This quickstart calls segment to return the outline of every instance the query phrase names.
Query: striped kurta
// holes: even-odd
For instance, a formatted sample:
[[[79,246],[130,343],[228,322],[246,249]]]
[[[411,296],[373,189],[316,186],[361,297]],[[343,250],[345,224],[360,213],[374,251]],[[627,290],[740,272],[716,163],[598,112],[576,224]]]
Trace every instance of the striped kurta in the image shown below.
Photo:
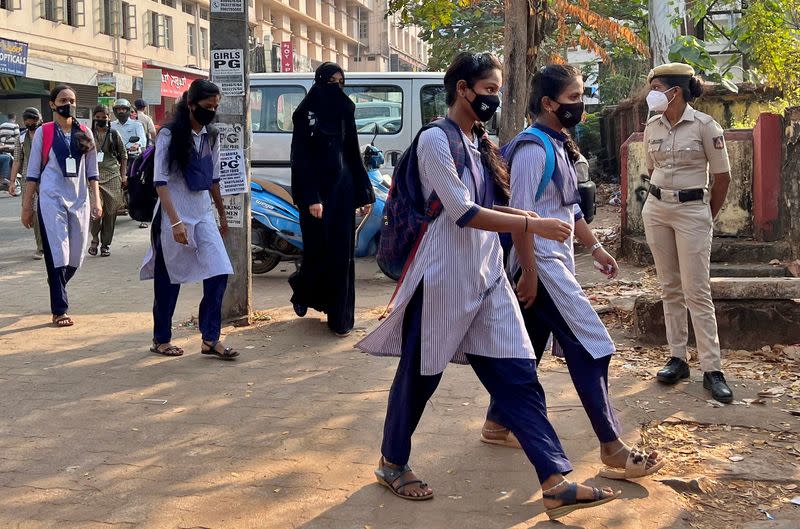
[[[562,243],[533,235],[535,243],[535,253],[538,276],[573,333],[594,359],[612,355],[616,349],[606,329],[575,277],[574,249],[572,236]],[[578,204],[565,206],[561,190],[557,189],[554,178],[537,201],[535,196],[544,171],[546,155],[543,147],[533,143],[527,143],[517,147],[511,168],[511,207],[535,212],[542,217],[557,218],[574,226],[576,216],[581,211]],[[557,164],[570,169],[570,173],[563,178],[577,179],[572,163],[567,160],[567,155],[560,141],[553,141],[556,155],[568,163]],[[508,262],[509,274],[512,278],[521,269],[516,250],[512,249]],[[554,354],[562,356],[558,343],[554,340]]]
[[[420,283],[424,282],[420,373],[424,375],[440,374],[450,362],[467,364],[466,354],[497,358],[535,359],[535,353],[525,330],[520,309],[502,266],[502,251],[497,233],[465,227],[480,209],[476,203],[492,182],[486,181],[477,146],[470,138],[464,137],[471,160],[463,174],[463,179],[459,179],[445,132],[438,128],[431,128],[420,135],[418,146],[418,164],[423,191],[427,197],[435,190],[443,205],[443,213],[430,224],[416,255],[397,294],[395,308],[383,323],[356,346],[366,352],[383,356],[401,356],[402,330],[406,306]]]

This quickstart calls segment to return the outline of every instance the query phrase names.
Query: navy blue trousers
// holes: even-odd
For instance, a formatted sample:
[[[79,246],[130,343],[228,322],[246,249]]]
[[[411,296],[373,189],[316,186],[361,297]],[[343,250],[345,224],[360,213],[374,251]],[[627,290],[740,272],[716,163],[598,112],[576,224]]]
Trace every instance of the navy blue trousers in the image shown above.
[[[607,356],[599,359],[594,359],[573,333],[540,279],[536,299],[532,307],[528,309],[521,307],[525,325],[535,349],[537,362],[541,360],[551,334],[555,337],[564,352],[565,358],[572,381],[599,441],[603,444],[618,439],[620,435],[620,425],[608,393],[608,370],[611,357]],[[501,404],[492,398],[487,414],[487,419],[509,427],[501,418],[500,408]]]
[[[48,283],[51,309],[51,313],[55,316],[59,316],[67,313],[69,306],[68,298],[66,287],[68,283],[74,275],[78,268],[70,266],[55,267],[46,228],[41,215],[41,208],[37,208],[37,213],[41,227],[42,243]]]
[[[514,432],[542,482],[554,474],[568,474],[572,469],[556,434],[547,417],[544,391],[538,381],[534,361],[521,359],[496,359],[473,355],[468,355],[469,362],[481,382],[498,404],[498,414],[502,419],[501,423],[506,425]],[[394,464],[405,465],[409,460],[411,449],[411,439],[428,401],[439,384],[442,375],[425,376],[420,374],[421,350],[421,328],[423,289],[421,284],[407,306],[402,331],[403,338],[401,359],[390,391],[381,452],[385,459]]]
[[[154,326],[153,337],[154,341],[160,344],[170,342],[172,337],[172,321],[180,290],[180,284],[172,284],[164,260],[160,241],[161,217],[160,212],[154,220],[152,227],[153,239],[155,250],[154,297],[153,312]],[[199,310],[199,326],[204,342],[214,342],[220,339],[221,328],[221,310],[224,293],[226,289],[228,276],[223,274],[203,280],[203,296]]]

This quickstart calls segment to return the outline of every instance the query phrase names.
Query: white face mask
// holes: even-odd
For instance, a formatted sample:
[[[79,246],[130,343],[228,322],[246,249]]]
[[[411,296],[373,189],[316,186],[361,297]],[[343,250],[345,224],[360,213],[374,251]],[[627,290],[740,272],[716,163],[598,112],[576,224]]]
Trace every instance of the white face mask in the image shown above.
[[[666,111],[670,103],[671,103],[675,96],[671,99],[668,99],[666,93],[675,88],[675,87],[663,92],[656,90],[651,90],[646,98],[649,110],[652,112],[662,112]]]

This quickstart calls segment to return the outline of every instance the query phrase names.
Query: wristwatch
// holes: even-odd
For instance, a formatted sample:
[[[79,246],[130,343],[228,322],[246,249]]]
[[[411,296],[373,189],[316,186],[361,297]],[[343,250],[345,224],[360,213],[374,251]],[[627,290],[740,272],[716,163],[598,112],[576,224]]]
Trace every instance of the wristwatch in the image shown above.
[[[591,246],[590,251],[591,254],[593,255],[595,251],[601,248],[603,248],[603,244],[600,242],[596,242],[595,244]]]

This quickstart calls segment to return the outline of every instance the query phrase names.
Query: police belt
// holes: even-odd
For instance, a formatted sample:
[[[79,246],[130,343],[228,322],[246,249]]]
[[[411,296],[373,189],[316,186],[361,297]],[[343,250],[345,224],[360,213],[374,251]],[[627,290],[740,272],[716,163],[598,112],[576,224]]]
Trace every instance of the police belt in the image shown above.
[[[656,186],[651,184],[649,188],[649,193],[659,200],[666,202],[679,203],[698,201],[702,201],[705,196],[705,189],[691,189],[674,191],[670,190],[663,190]]]

